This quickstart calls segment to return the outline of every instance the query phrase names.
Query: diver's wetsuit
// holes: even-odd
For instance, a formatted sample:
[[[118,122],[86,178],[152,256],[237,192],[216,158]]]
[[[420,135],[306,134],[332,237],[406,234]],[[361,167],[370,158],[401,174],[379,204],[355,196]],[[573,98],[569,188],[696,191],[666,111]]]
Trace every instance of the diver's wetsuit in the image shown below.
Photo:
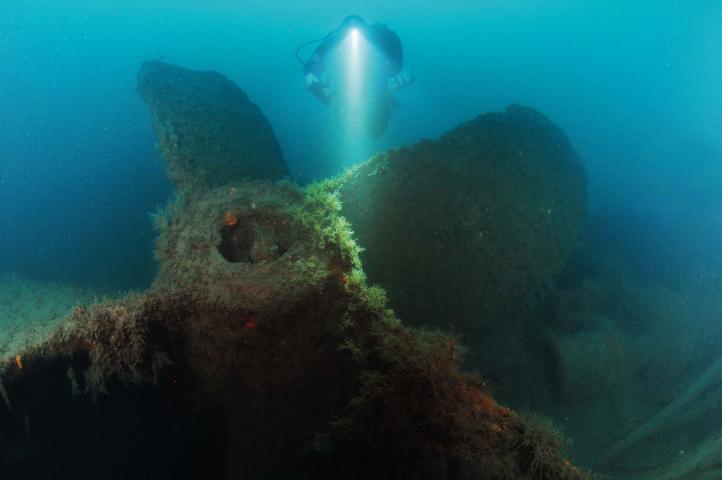
[[[308,89],[324,104],[330,103],[330,91],[323,79],[328,66],[326,62],[330,52],[342,42],[351,28],[357,28],[363,34],[367,41],[375,47],[387,58],[389,70],[388,74],[390,79],[401,74],[403,65],[403,50],[399,37],[385,25],[377,22],[370,26],[365,24],[352,26],[344,25],[328,34],[317,48],[309,61],[304,64],[303,70],[307,80],[306,84]]]

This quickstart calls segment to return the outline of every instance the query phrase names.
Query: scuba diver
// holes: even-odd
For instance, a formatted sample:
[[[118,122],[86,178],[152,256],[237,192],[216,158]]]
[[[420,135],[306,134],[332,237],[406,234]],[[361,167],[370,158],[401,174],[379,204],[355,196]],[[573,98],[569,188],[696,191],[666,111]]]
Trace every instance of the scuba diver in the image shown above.
[[[377,136],[385,131],[391,109],[398,106],[392,95],[397,91],[413,83],[413,78],[403,71],[403,50],[399,37],[385,25],[377,22],[370,25],[357,15],[350,15],[344,19],[340,26],[321,39],[308,42],[297,48],[296,56],[303,65],[306,88],[324,104],[333,106],[339,114],[343,114],[348,102],[349,83],[365,82],[360,94],[368,115],[365,128],[371,136]],[[365,45],[370,47],[363,59],[363,71],[355,72],[357,79],[344,78],[342,71],[344,64],[350,61],[348,52],[343,47],[345,41],[354,35],[363,39]],[[298,54],[305,46],[320,42],[310,59],[304,62]]]

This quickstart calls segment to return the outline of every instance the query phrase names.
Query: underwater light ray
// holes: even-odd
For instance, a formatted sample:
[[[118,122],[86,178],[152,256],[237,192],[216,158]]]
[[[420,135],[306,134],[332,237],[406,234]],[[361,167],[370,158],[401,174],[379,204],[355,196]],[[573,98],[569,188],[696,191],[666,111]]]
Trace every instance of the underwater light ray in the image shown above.
[[[349,33],[341,46],[341,52],[343,63],[343,92],[341,96],[339,108],[343,125],[343,133],[341,153],[343,157],[343,163],[347,166],[362,160],[366,145],[364,130],[367,114],[366,104],[368,100],[368,79],[369,57],[371,46],[367,40],[358,29],[354,28]]]

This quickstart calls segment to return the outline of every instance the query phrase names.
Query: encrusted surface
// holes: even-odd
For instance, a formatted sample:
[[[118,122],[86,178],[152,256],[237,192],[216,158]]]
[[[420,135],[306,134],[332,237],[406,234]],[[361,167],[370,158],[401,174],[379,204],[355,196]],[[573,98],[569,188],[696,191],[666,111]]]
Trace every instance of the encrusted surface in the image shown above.
[[[534,294],[562,267],[575,243],[586,214],[586,176],[583,166],[562,131],[535,110],[512,105],[503,113],[486,114],[456,128],[434,141],[427,140],[377,156],[352,171],[341,182],[340,191],[344,214],[350,222],[360,245],[364,248],[362,259],[370,281],[382,285],[387,290],[392,307],[402,318],[412,322],[421,321],[466,332],[478,332],[508,321],[533,303]]]
[[[180,190],[190,187],[205,189],[216,187],[230,182],[252,179],[279,179],[288,175],[288,170],[271,125],[261,112],[235,84],[219,73],[194,71],[157,61],[144,62],[138,76],[138,91],[149,107],[161,152],[167,163],[169,176]]]

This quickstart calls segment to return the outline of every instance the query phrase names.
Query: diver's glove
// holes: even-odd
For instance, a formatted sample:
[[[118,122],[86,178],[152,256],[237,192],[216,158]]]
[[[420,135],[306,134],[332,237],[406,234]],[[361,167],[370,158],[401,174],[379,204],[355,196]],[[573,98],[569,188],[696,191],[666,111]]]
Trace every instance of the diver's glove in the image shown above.
[[[414,78],[408,73],[403,72],[393,76],[388,79],[387,88],[389,92],[395,92],[410,85],[414,82]]]
[[[318,77],[318,76],[312,73],[307,73],[305,79],[306,88],[318,98],[322,103],[326,104],[330,104],[331,91],[328,86],[322,83]]]
[[[319,80],[318,76],[313,73],[307,73],[305,77],[305,85],[307,89],[311,90],[315,85],[320,83],[320,78]]]

